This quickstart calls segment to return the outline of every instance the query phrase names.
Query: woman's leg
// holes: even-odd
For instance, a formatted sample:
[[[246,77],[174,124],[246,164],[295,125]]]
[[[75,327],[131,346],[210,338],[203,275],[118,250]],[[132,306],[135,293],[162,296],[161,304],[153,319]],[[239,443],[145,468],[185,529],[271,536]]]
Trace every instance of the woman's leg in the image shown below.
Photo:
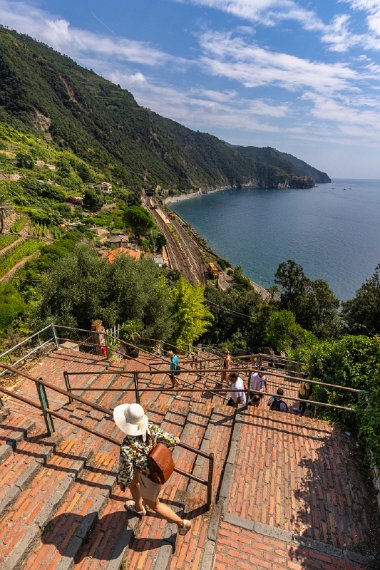
[[[156,501],[152,501],[145,498],[145,502],[149,507],[150,509],[154,511],[165,519],[169,522],[176,523],[182,529],[184,522],[169,506],[165,504],[160,502],[158,498]]]
[[[135,503],[135,507],[137,511],[143,511],[144,507],[139,483],[137,477],[135,477],[129,486],[129,489],[132,495],[132,497]]]

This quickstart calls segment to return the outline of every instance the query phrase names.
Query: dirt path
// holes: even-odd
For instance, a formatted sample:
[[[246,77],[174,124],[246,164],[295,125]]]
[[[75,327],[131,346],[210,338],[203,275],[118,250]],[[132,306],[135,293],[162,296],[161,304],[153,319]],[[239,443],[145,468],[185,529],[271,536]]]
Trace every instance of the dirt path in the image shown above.
[[[5,275],[0,278],[0,282],[5,282],[10,280],[14,274],[15,273],[24,265],[30,260],[31,260],[37,257],[40,253],[39,251],[38,251],[33,254],[26,257],[21,260],[16,264],[12,267],[12,269],[8,271]]]

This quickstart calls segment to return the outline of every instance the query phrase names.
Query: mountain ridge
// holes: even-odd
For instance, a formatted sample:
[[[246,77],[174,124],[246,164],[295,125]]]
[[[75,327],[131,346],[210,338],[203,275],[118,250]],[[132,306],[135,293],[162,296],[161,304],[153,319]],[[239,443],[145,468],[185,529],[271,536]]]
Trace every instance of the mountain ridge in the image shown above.
[[[243,147],[230,144],[210,134],[191,130],[146,108],[139,106],[131,93],[79,65],[70,58],[27,36],[0,27],[0,79],[2,86],[0,97],[0,120],[27,132],[32,132],[51,140],[60,148],[70,150],[96,167],[109,169],[110,178],[118,179],[133,189],[162,187],[173,193],[190,191],[198,188],[209,189],[224,186],[239,186],[249,184],[259,187],[276,188],[280,185],[312,186],[316,182],[330,182],[328,175],[292,156],[271,148]]]

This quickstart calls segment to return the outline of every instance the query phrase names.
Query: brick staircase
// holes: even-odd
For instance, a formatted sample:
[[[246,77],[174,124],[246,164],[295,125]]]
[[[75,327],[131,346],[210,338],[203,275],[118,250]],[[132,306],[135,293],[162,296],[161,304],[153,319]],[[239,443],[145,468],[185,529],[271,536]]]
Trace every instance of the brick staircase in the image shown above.
[[[149,365],[155,360],[144,354],[136,361],[111,362],[96,356],[60,349],[33,366],[30,373],[63,388],[63,370],[83,373],[72,378],[72,385],[83,388],[75,393],[110,410],[120,402],[135,401],[134,392],[121,392],[133,386],[132,370],[139,370],[142,403],[150,418],[191,446],[215,454],[213,481],[213,508],[206,510],[206,487],[177,473],[165,485],[162,500],[193,521],[192,531],[185,537],[177,536],[176,528],[151,513],[143,518],[134,517],[123,508],[126,497],[115,484],[119,448],[112,443],[62,421],[55,420],[55,433],[48,437],[40,411],[9,398],[0,415],[0,570],[24,569],[31,570],[76,568],[81,569],[150,569],[155,570],[226,569],[234,566],[238,569],[354,569],[378,567],[376,545],[379,535],[365,474],[358,469],[353,457],[355,448],[338,429],[325,422],[267,411],[264,406],[237,411],[224,405],[224,398],[211,393],[220,373],[210,373],[200,380],[196,368],[182,371],[178,383],[203,388],[196,394],[150,391],[146,388],[169,386],[166,363],[152,367],[157,373],[149,375]],[[109,415],[78,402],[68,403],[66,396],[48,390],[49,406],[69,418],[121,441],[122,437]],[[208,460],[181,447],[175,447],[176,466],[198,477],[207,478]],[[36,401],[36,389],[33,382],[24,379],[13,390]]]
[[[142,520],[127,513],[123,507],[125,497],[115,485],[119,449],[114,445],[70,424],[54,419],[56,433],[48,437],[39,411],[10,398],[6,404],[12,409],[3,413],[0,436],[2,440],[0,473],[3,483],[0,494],[0,560],[4,569],[21,568],[29,569],[56,568],[119,568],[124,558],[126,567],[138,567],[145,558],[147,566],[169,561],[177,536],[174,528],[157,517],[149,516]],[[29,373],[40,376],[59,387],[63,388],[63,370],[83,372],[83,376],[73,376],[72,385],[86,387],[74,393],[111,410],[119,402],[134,401],[134,393],[121,390],[133,387],[132,377],[128,370],[141,370],[141,388],[162,385],[166,378],[167,364],[162,365],[163,374],[149,375],[149,358],[139,358],[139,362],[125,361],[115,366],[100,358],[60,349],[36,365]],[[222,404],[215,406],[212,395],[201,404],[203,392],[197,392],[192,402],[189,393],[179,398],[174,393],[146,392],[142,390],[141,401],[151,419],[181,438],[181,442],[207,450],[220,421],[225,422],[224,430],[223,453],[219,454],[214,473],[214,489],[216,489],[227,450],[226,441],[231,430],[233,411]],[[82,425],[121,440],[122,436],[110,417],[79,402],[68,403],[64,396],[48,390],[49,406]],[[170,502],[177,511],[203,509],[206,502],[206,488],[195,481],[191,486],[191,495],[187,490],[189,479],[176,472],[165,487],[163,499]],[[207,479],[208,460],[196,461],[197,455],[178,446],[175,451],[176,467]],[[34,382],[24,379],[14,390],[36,401]],[[181,384],[188,386],[198,380],[198,375],[191,371],[181,373]],[[114,388],[121,391],[90,391],[90,387]]]

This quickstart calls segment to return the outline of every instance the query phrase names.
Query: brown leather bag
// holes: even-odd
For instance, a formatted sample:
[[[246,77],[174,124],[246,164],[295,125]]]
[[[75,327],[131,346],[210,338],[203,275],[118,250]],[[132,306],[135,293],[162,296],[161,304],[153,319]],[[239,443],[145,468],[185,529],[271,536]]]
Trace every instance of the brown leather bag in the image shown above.
[[[175,465],[171,451],[162,443],[157,443],[148,454],[137,448],[133,444],[129,444],[130,448],[134,449],[137,453],[145,455],[147,458],[150,472],[149,479],[155,483],[162,485],[169,479],[174,470]]]
[[[150,479],[155,483],[163,485],[169,478],[172,474],[175,467],[171,451],[162,443],[159,443],[155,445],[147,456],[150,472]]]

